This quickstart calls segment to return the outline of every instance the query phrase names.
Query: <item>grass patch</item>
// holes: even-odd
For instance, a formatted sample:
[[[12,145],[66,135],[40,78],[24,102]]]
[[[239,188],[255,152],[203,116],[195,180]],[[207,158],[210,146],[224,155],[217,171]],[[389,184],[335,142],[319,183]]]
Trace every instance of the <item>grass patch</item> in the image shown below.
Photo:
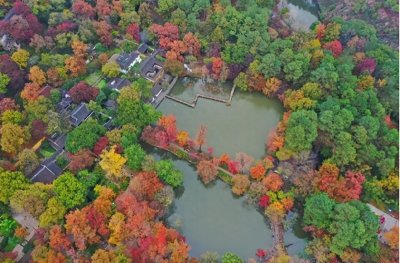
[[[102,77],[102,75],[100,71],[97,71],[93,73],[86,77],[85,80],[89,85],[93,86],[98,80],[98,79]]]
[[[39,150],[39,154],[44,158],[48,158],[52,156],[56,151],[50,144],[47,140],[43,142]]]
[[[218,171],[218,175],[217,175],[220,179],[226,183],[231,185],[232,184],[232,180],[231,176],[221,171]]]

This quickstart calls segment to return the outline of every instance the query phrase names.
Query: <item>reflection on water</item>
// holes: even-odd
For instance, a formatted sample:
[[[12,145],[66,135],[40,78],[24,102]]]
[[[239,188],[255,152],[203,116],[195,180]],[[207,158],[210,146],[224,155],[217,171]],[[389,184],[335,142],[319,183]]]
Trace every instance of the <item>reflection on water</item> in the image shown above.
[[[282,0],[282,6],[286,6],[289,10],[289,17],[287,20],[287,22],[293,29],[307,31],[314,22],[318,21],[318,8],[316,4],[315,4],[313,0]]]

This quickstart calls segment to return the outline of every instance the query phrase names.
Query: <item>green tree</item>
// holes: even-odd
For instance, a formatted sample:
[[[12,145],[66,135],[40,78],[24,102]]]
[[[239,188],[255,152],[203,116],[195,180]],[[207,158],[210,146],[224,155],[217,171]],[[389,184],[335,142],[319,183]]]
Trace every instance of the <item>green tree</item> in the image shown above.
[[[305,204],[304,209],[304,213],[303,222],[307,225],[313,225],[320,228],[324,228],[324,229],[328,228],[331,223],[330,215],[332,214],[333,209],[335,205],[335,201],[329,198],[329,196],[325,193],[319,193],[311,196],[307,198]]]
[[[0,93],[3,94],[7,92],[7,85],[9,84],[10,80],[10,79],[6,74],[0,73]]]
[[[61,223],[67,210],[65,206],[57,199],[57,198],[53,197],[48,200],[46,209],[39,217],[39,226],[42,227],[49,227],[49,226]]]
[[[30,137],[30,135],[25,128],[18,125],[12,124],[4,124],[1,128],[1,133],[2,135],[0,140],[1,148],[4,152],[7,152],[11,154],[15,154],[21,151],[23,145],[27,142]]]
[[[240,72],[238,76],[235,78],[234,83],[239,89],[243,91],[247,91],[248,89],[247,80],[247,76],[244,72]]]
[[[110,78],[117,77],[120,73],[120,66],[115,62],[107,62],[106,64],[102,66],[102,73],[106,76]]]
[[[86,199],[87,191],[86,187],[70,172],[66,172],[55,180],[53,183],[54,187],[54,191],[57,197],[65,206],[65,207],[69,209],[84,203]]]
[[[313,142],[317,136],[317,114],[313,111],[301,110],[292,113],[288,121],[287,128],[285,135],[285,146],[290,150],[295,152],[299,152],[305,150],[310,150]]]
[[[100,136],[105,135],[106,129],[95,120],[93,119],[89,119],[84,122],[79,126],[72,131],[67,135],[66,144],[66,148],[69,152],[74,153],[78,152],[80,149],[87,148],[91,149],[97,141]]]
[[[8,203],[11,196],[18,190],[24,189],[28,186],[28,182],[25,176],[20,172],[15,172],[5,171],[1,169],[0,170],[0,201],[7,204]]]
[[[127,164],[128,167],[135,171],[137,171],[141,169],[141,165],[146,155],[145,151],[137,144],[134,144],[125,149],[124,154],[125,152],[125,157],[128,159]]]
[[[183,175],[180,171],[175,168],[173,163],[169,160],[160,160],[160,161],[156,163],[156,167],[157,175],[165,182],[175,188],[181,186],[183,183]]]
[[[221,259],[221,263],[244,263],[244,260],[240,258],[240,257],[235,254],[231,252],[228,252],[224,254]]]
[[[20,112],[15,110],[5,110],[1,116],[1,120],[3,124],[9,123],[10,124],[16,124],[16,125],[20,124],[24,121],[24,117],[23,113]]]
[[[368,254],[373,254],[376,252],[374,247],[378,242],[376,233],[379,228],[379,221],[377,216],[371,212],[369,208],[364,204],[358,201],[352,201],[350,202],[336,205],[331,215],[332,222],[328,229],[329,233],[333,234],[332,242],[329,249],[336,254],[342,255],[345,249],[349,247],[357,249],[360,249],[364,248]],[[368,243],[369,245],[365,247]]]

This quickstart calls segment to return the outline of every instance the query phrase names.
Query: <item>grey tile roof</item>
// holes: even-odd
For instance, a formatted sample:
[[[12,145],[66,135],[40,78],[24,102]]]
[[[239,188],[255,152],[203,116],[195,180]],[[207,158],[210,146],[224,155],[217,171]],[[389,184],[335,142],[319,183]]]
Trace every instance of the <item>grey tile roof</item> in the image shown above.
[[[118,90],[122,89],[122,88],[130,85],[131,83],[128,79],[122,78],[113,78],[107,83],[107,87],[111,89]]]
[[[143,43],[138,47],[137,51],[143,54],[148,50],[149,46],[147,44]]]
[[[140,54],[136,51],[128,54],[121,54],[117,59],[117,63],[120,65],[121,69],[127,70],[129,67],[133,62]]]
[[[89,117],[92,112],[87,107],[85,103],[80,103],[77,108],[74,109],[71,113],[70,120],[71,124],[75,126],[79,126],[85,119]]]

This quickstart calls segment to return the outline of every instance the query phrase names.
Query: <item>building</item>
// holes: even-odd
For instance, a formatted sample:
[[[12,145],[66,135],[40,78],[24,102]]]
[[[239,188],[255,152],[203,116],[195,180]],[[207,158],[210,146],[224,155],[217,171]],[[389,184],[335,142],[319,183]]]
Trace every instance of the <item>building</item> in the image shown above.
[[[147,79],[153,82],[156,82],[159,76],[162,74],[163,70],[163,66],[162,62],[158,61],[155,57],[156,56],[152,55],[143,63],[142,62],[142,66],[140,70],[141,75]]]
[[[81,103],[71,112],[70,119],[70,123],[75,127],[79,126],[82,122],[86,120],[92,113],[92,111],[88,109],[87,105],[85,103]]]
[[[20,43],[19,45],[11,35],[4,31],[3,31],[1,32],[0,33],[0,44],[3,49],[7,51],[9,51],[20,48]],[[8,12],[4,17],[2,21],[3,22],[5,23],[9,21],[15,14],[14,8],[11,8]]]
[[[162,87],[160,83],[156,83],[158,84],[155,84],[151,90],[152,96],[153,96],[151,102],[153,103],[158,97],[162,92]]]
[[[124,87],[131,85],[131,82],[128,80],[124,78],[113,78],[107,83],[107,87],[110,89],[118,92]]]
[[[117,60],[116,60],[120,67],[121,68],[120,71],[125,74],[137,63],[140,63],[142,60],[140,56],[139,52],[136,51],[128,54],[122,54],[118,56]]]
[[[57,149],[57,150],[53,155],[53,156],[43,161],[28,177],[32,182],[39,182],[43,183],[48,184],[52,183],[55,179],[63,173],[63,169],[59,167],[56,163],[56,161],[57,157],[64,153],[64,149]]]
[[[137,51],[141,53],[142,54],[144,54],[148,51],[149,47],[147,44],[143,43],[138,47]]]

